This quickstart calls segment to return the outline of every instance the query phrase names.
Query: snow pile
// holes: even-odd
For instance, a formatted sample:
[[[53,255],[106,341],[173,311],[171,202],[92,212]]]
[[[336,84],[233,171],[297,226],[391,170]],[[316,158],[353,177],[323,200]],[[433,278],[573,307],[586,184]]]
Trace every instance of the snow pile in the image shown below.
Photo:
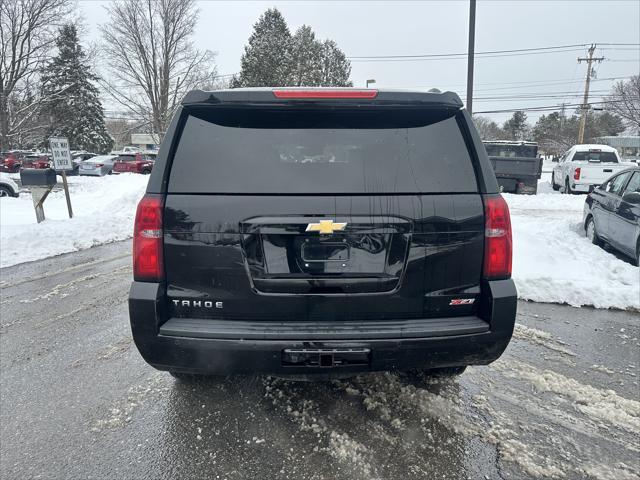
[[[552,191],[548,182],[540,182],[538,195],[533,196],[502,194],[510,207],[514,241],[513,275],[520,298],[536,301],[566,303],[574,306],[591,305],[598,308],[640,308],[640,269],[601,248],[590,243],[585,237],[581,222],[585,195],[562,195]]]
[[[90,247],[114,241],[127,239],[132,236],[135,213],[137,203],[144,193],[149,177],[135,174],[123,174],[103,177],[68,177],[74,218],[69,220],[63,189],[51,193],[44,203],[46,220],[42,224],[37,224],[30,193],[22,191],[19,198],[1,198],[0,203],[0,268]]]

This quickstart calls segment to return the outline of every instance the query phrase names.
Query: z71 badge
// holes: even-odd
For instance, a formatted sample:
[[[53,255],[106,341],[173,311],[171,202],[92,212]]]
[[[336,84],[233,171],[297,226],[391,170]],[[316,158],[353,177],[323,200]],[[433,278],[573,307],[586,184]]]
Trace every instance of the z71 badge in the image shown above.
[[[465,299],[452,299],[449,304],[450,306],[453,305],[470,305],[474,303],[475,299],[473,298],[467,298]]]

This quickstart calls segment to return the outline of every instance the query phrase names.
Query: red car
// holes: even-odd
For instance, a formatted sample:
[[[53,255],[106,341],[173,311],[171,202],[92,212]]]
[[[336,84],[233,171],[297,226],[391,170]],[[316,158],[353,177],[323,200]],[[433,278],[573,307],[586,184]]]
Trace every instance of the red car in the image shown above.
[[[42,155],[37,154],[33,155],[27,155],[22,163],[22,167],[26,168],[45,169],[50,167],[50,158],[46,155]]]
[[[13,153],[10,153],[5,156],[0,156],[0,171],[5,172],[11,173],[15,173],[19,172],[22,166],[22,159]]]
[[[155,161],[151,156],[141,153],[130,154],[122,154],[114,161],[112,173],[123,173],[127,172],[131,173],[150,174],[154,165]]]

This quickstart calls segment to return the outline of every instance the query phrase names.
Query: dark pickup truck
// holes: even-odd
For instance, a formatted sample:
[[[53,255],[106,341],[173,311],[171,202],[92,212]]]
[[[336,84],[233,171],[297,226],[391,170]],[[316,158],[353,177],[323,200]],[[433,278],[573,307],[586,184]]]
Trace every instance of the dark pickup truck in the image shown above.
[[[537,194],[537,184],[542,172],[542,159],[537,157],[538,143],[522,141],[484,141],[484,145],[495,173],[501,191],[512,193]]]
[[[489,364],[500,356],[511,338],[516,314],[516,290],[511,277],[511,232],[509,212],[471,118],[456,94],[343,89],[237,89],[211,92],[193,91],[185,97],[166,134],[145,194],[138,207],[134,231],[134,280],[128,301],[134,341],[146,362],[183,380],[191,374],[273,374],[299,376],[342,376],[371,371],[417,369],[440,375],[460,374],[467,365]]]

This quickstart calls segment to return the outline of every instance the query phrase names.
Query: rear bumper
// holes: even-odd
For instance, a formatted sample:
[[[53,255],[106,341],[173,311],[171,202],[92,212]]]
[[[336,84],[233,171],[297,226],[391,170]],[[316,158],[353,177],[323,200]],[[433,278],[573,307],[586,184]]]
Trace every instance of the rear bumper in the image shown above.
[[[599,183],[595,184],[589,183],[576,183],[571,186],[571,187],[574,192],[589,193],[595,188],[601,184]]]
[[[479,306],[479,317],[459,317],[444,319],[417,319],[397,321],[341,322],[332,326],[331,321],[323,324],[302,322],[249,322],[184,319],[167,319],[164,303],[164,290],[161,284],[134,282],[131,287],[129,305],[132,333],[137,347],[144,359],[155,368],[189,373],[222,374],[343,375],[360,372],[487,364],[499,358],[509,343],[513,330],[516,312],[516,291],[512,280],[487,282],[483,290],[487,293]],[[285,361],[286,351],[303,349],[326,350],[356,350],[369,352],[367,364],[331,366],[290,365]]]

